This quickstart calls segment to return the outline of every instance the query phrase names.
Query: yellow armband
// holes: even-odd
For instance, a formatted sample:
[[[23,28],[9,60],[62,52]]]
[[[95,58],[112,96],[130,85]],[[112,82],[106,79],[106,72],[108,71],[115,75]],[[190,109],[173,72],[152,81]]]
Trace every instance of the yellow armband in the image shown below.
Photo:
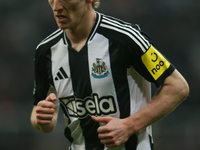
[[[165,71],[166,70],[169,68],[170,64],[164,56],[160,53],[151,45],[151,46],[145,54],[143,54],[141,58],[143,63],[150,73],[155,80],[157,80]]]

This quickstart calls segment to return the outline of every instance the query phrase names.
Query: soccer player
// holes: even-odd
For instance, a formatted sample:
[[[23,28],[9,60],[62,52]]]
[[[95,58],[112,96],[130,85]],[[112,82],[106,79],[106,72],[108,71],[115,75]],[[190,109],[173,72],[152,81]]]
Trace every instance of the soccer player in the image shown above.
[[[151,125],[167,115],[171,112],[188,96],[189,90],[188,84],[182,76],[166,57],[164,57],[155,47],[148,36],[142,31],[138,25],[134,25],[112,17],[96,12],[95,9],[99,4],[99,0],[48,0],[53,12],[59,29],[43,40],[37,47],[35,58],[35,68],[34,105],[31,116],[31,122],[34,128],[46,133],[50,132],[56,127],[59,105],[62,108],[66,125],[64,132],[70,143],[70,150],[103,150],[113,148],[116,150],[153,150],[153,143]],[[158,88],[158,92],[151,98],[151,83],[155,84]]]

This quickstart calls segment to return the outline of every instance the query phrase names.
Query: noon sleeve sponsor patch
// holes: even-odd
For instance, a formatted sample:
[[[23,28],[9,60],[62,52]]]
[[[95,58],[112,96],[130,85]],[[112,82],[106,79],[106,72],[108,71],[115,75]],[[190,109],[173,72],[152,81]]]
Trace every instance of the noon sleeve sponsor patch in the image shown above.
[[[166,70],[169,68],[170,64],[164,56],[160,53],[151,45],[151,46],[145,54],[143,54],[141,58],[143,63],[150,73],[155,80],[157,80],[165,71]]]

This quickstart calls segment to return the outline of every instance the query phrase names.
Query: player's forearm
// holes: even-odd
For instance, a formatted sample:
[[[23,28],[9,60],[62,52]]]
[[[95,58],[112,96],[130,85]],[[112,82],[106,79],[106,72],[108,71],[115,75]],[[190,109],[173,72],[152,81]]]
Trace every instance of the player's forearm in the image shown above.
[[[189,89],[187,84],[183,78],[176,78],[176,74],[178,73],[176,70],[175,74],[175,78],[174,80],[173,76],[166,80],[166,81],[159,91],[156,94],[153,98],[151,102],[145,107],[135,114],[131,116],[128,118],[127,119],[133,126],[134,127],[132,133],[136,132],[147,126],[148,126],[156,122],[164,117],[174,110],[187,96],[189,92]]]

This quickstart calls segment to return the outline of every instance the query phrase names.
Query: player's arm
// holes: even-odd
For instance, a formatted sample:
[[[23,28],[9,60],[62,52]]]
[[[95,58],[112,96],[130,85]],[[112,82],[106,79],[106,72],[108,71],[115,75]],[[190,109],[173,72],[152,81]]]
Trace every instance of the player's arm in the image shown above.
[[[176,70],[174,70],[174,71],[171,75],[166,78],[162,86],[161,87],[152,99],[152,101],[145,107],[136,113],[129,117],[124,119],[119,119],[111,117],[91,117],[97,122],[102,122],[107,124],[98,128],[99,138],[101,139],[101,143],[106,144],[107,147],[111,147],[118,146],[121,144],[126,142],[130,136],[136,133],[140,130],[150,125],[151,125],[161,119],[167,115],[172,111],[187,97],[189,92],[189,88],[187,83],[180,73]]]
[[[51,132],[56,127],[58,114],[59,108],[59,106],[56,106],[53,102],[57,100],[56,95],[52,93],[44,100],[40,101],[38,104],[33,107],[31,115],[31,122],[33,127],[38,130],[42,132],[47,133]]]
[[[174,110],[181,102],[185,100],[189,93],[189,87],[186,81],[182,76],[176,69],[171,75],[166,78],[162,86],[161,87],[152,99],[150,103],[140,111],[126,119],[133,125],[132,133],[134,133],[145,127],[150,125],[156,122],[164,117]]]

